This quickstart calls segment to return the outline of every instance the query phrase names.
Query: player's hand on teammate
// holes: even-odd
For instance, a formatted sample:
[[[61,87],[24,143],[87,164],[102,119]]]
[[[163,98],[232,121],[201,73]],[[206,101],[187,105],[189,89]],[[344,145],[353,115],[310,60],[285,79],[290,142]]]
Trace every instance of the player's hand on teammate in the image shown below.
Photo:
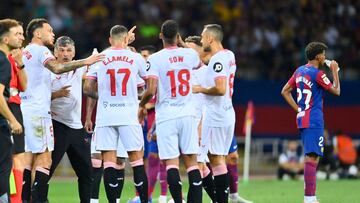
[[[128,44],[130,44],[135,41],[135,35],[134,31],[136,28],[136,26],[133,26],[128,32]]]
[[[66,85],[68,86],[65,86],[60,89],[59,90],[52,93],[52,97],[53,99],[65,97],[69,97],[70,93],[70,91],[71,90],[67,89],[71,87],[71,85]]]
[[[180,34],[178,34],[177,37],[177,45],[181,47],[187,48],[187,46],[185,42],[183,40]]]
[[[141,107],[140,105],[138,112],[138,119],[140,123],[143,123],[144,120],[146,115],[147,115],[147,111],[145,107]]]
[[[100,53],[101,54],[93,54],[86,58],[84,62],[86,63],[84,64],[88,66],[100,61],[104,59],[105,57],[105,55]]]
[[[84,124],[84,128],[87,133],[93,133],[93,124],[91,120],[87,119],[86,120]]]
[[[11,52],[12,57],[16,62],[18,66],[22,66],[23,65],[22,58],[22,52],[23,48],[19,49],[21,48],[17,49],[13,49]]]
[[[339,68],[338,63],[334,60],[332,60],[330,64],[330,70],[333,72],[337,72]]]
[[[17,135],[22,133],[23,131],[21,124],[15,119],[16,120],[10,121],[9,120],[9,124],[11,131],[11,133]]]
[[[193,85],[192,88],[192,92],[196,94],[197,93],[201,93],[201,91],[202,87],[199,85]]]

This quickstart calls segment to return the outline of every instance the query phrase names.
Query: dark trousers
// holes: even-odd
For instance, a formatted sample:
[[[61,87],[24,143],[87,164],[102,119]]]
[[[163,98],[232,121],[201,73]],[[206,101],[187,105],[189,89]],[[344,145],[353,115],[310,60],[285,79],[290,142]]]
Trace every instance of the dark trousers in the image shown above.
[[[92,177],[92,168],[90,150],[90,145],[89,141],[86,136],[84,129],[73,129],[57,121],[53,120],[54,136],[55,141],[54,150],[52,153],[52,165],[50,171],[50,177],[52,176],[55,170],[62,158],[66,151],[69,158],[71,164],[78,178],[78,190],[80,199],[82,203],[86,203],[90,202],[91,193]]]
[[[0,202],[5,201],[9,199],[10,192],[9,179],[11,171],[12,165],[12,144],[10,130],[7,124],[6,120],[0,118]]]

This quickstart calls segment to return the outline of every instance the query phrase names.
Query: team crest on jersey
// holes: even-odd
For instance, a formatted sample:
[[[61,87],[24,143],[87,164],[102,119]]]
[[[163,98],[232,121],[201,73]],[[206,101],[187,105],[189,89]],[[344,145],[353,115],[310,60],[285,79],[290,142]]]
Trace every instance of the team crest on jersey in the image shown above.
[[[105,102],[104,100],[103,105],[105,109],[108,105],[108,102],[106,101]]]
[[[217,62],[213,65],[213,67],[214,71],[218,73],[222,71],[223,67],[223,65],[221,63]]]
[[[149,70],[151,66],[150,62],[147,62],[146,65],[146,71],[150,71]]]

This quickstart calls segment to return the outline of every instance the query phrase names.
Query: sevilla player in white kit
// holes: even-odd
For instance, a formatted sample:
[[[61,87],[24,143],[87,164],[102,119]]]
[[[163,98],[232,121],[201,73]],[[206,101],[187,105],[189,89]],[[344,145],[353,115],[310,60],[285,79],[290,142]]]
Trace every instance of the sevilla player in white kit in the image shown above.
[[[148,77],[147,89],[140,103],[139,117],[142,118],[145,110],[145,105],[153,96],[157,90],[157,100],[155,105],[156,117],[156,132],[160,159],[165,160],[167,168],[167,178],[170,191],[175,203],[182,203],[181,182],[179,172],[179,158],[180,152],[183,156],[189,179],[189,191],[187,197],[187,202],[192,203],[202,202],[202,182],[196,159],[199,148],[198,144],[197,127],[195,123],[195,111],[192,99],[191,85],[192,81],[193,69],[199,67],[200,61],[198,54],[193,50],[189,48],[181,48],[177,47],[179,35],[177,22],[171,20],[167,20],[162,24],[160,36],[163,42],[164,49],[150,56],[148,60]]]
[[[21,94],[22,100],[21,107],[23,115],[25,134],[25,152],[31,152],[34,156],[34,165],[32,157],[28,155],[28,159],[25,165],[23,191],[23,201],[30,201],[31,171],[33,165],[35,172],[35,179],[31,191],[32,195],[31,200],[34,202],[46,202],[46,196],[47,184],[49,176],[49,171],[51,164],[51,151],[53,151],[54,143],[50,110],[51,100],[51,72],[58,74],[70,71],[84,66],[92,64],[103,58],[101,54],[93,55],[85,59],[63,63],[58,63],[47,46],[53,46],[54,38],[54,34],[52,28],[45,19],[34,19],[28,24],[26,33],[31,42],[23,51],[23,61],[28,78],[27,90]]]
[[[234,131],[235,121],[235,114],[232,103],[232,97],[234,76],[236,68],[235,59],[233,52],[224,49],[221,43],[223,36],[221,25],[211,24],[205,26],[202,35],[202,41],[204,51],[209,52],[211,56],[206,73],[207,77],[204,82],[204,86],[194,86],[193,91],[199,93],[205,94],[206,103],[202,123],[202,135],[201,144],[202,150],[209,154],[210,164],[211,164],[214,177],[216,197],[218,203],[228,202],[229,184],[228,172],[225,161],[225,157],[228,153],[231,143]]]
[[[114,203],[120,198],[123,182],[124,165],[121,166],[117,165],[117,152],[122,152],[119,157],[126,157],[128,152],[130,163],[134,173],[134,183],[142,202],[148,202],[148,193],[147,195],[148,184],[143,161],[143,149],[144,141],[141,127],[137,115],[139,106],[138,99],[137,77],[139,74],[142,78],[146,78],[146,63],[140,54],[131,51],[126,49],[129,41],[128,31],[126,27],[119,25],[114,25],[110,31],[110,48],[102,52],[105,56],[105,60],[93,65],[88,72],[84,87],[84,93],[91,97],[98,100],[97,108],[95,144],[96,150],[102,151],[102,156],[104,163],[104,181],[107,197],[109,202]],[[97,81],[97,93],[93,91]],[[118,178],[120,172],[122,176]]]

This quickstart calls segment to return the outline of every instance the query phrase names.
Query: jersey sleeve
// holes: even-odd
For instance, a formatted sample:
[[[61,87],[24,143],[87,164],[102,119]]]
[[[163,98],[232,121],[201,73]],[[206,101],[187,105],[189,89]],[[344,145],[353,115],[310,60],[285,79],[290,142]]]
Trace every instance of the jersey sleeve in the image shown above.
[[[148,74],[147,71],[147,67],[148,65],[143,57],[139,55],[138,59],[139,58],[138,62],[139,60],[139,76],[142,78],[140,78],[143,82],[144,80],[142,79],[146,79]]]
[[[49,60],[54,59],[55,59],[55,58],[51,52],[47,47],[41,47],[39,54],[39,59],[40,63],[44,65],[45,67],[45,65]]]
[[[319,70],[316,76],[316,80],[317,84],[319,84],[322,88],[326,90],[330,89],[333,85],[326,75],[323,71]]]
[[[296,83],[295,72],[290,78],[287,83],[290,87],[295,88],[296,88]]]
[[[97,77],[96,64],[93,64],[93,65],[89,67],[86,73],[86,79],[90,79],[97,80]]]
[[[145,86],[145,82],[142,78],[142,77],[139,76],[141,75],[137,75],[137,87],[141,87]]]
[[[7,59],[2,57],[0,59],[0,84],[4,85],[5,87],[9,85],[10,80],[11,76],[11,66]]]
[[[210,75],[209,76],[215,80],[225,78],[227,77],[225,67],[225,63],[217,58],[212,60],[211,60],[208,66]]]
[[[154,57],[150,56],[148,60],[146,69],[147,71],[147,77],[149,78],[153,78],[158,79],[159,77],[159,71],[158,67],[159,68],[155,61],[157,60]]]

